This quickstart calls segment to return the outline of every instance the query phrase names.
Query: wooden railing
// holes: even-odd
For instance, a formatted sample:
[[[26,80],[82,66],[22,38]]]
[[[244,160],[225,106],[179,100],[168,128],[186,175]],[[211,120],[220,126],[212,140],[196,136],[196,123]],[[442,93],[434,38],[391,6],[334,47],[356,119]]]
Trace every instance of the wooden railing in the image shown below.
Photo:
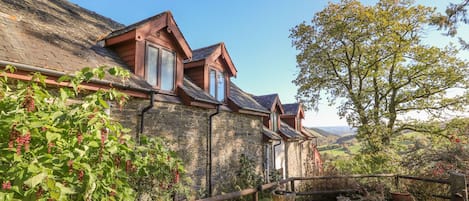
[[[238,198],[251,195],[253,201],[258,201],[260,192],[278,187],[280,185],[289,183],[289,189],[294,192],[296,192],[297,196],[312,195],[325,192],[312,191],[310,192],[298,192],[296,191],[295,182],[311,180],[338,179],[348,179],[371,178],[394,178],[395,184],[398,188],[400,180],[404,179],[411,180],[434,183],[445,184],[450,185],[450,189],[451,197],[442,195],[433,195],[436,197],[446,199],[457,200],[461,200],[460,198],[457,198],[453,195],[457,192],[467,192],[467,185],[466,180],[464,175],[451,174],[450,178],[446,179],[425,178],[412,176],[392,174],[376,174],[372,175],[348,175],[326,176],[302,177],[293,177],[277,182],[270,183],[259,186],[256,188],[252,188],[244,189],[240,191],[228,193],[198,200],[199,201],[220,201]],[[351,189],[341,189],[334,192],[340,192],[349,190]],[[462,195],[464,196],[463,201],[467,201],[467,195]],[[332,190],[328,193],[334,193]]]
[[[293,180],[290,178],[288,179],[282,180],[278,182],[275,182],[262,185],[256,188],[252,188],[244,189],[240,191],[234,192],[229,193],[203,199],[197,200],[200,201],[220,201],[232,199],[237,198],[244,196],[252,195],[253,197],[252,201],[258,201],[259,196],[259,192],[270,189],[278,187],[278,186],[289,182]]]

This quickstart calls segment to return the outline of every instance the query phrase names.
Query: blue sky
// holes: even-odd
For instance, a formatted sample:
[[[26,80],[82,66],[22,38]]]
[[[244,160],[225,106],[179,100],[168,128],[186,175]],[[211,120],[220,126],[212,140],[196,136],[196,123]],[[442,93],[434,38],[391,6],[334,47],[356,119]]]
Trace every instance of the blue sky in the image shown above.
[[[232,80],[245,91],[258,95],[279,93],[282,103],[296,102],[295,97],[297,88],[292,82],[297,71],[296,66],[296,51],[291,45],[291,41],[288,37],[290,29],[301,22],[310,20],[315,13],[323,9],[327,4],[328,0],[235,0],[229,1],[209,0],[75,0],[70,1],[123,24],[128,25],[168,10],[172,12],[178,25],[193,50],[220,42],[225,42],[231,57],[238,71],[238,76]],[[307,111],[304,126],[329,126],[346,125],[345,120],[340,120],[334,107],[329,107],[326,103],[322,103],[319,108],[319,112]],[[428,36],[429,41],[449,41],[434,30]],[[420,0],[416,2],[427,4],[437,2],[439,7],[443,8],[447,5],[447,1]],[[377,2],[370,0],[364,3]]]

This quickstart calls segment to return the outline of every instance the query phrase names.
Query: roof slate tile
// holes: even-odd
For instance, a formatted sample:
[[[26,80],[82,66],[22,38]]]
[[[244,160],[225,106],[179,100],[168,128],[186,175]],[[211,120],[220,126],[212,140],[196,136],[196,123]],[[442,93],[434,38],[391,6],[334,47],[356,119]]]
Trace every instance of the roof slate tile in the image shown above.
[[[0,46],[0,60],[28,65],[71,74],[85,67],[112,66],[120,66],[128,69],[127,65],[112,51],[102,47],[97,44],[97,40],[101,37],[106,35],[113,30],[119,29],[125,26],[112,20],[80,7],[67,1],[57,0],[42,1],[30,0],[19,1],[9,0],[0,0],[0,21],[0,35],[2,46]],[[131,77],[125,84],[134,87],[147,88],[148,86],[145,81],[131,73]],[[112,82],[120,83],[122,79],[111,76],[106,76],[105,79]]]
[[[269,113],[269,111],[253,99],[253,97],[247,93],[243,91],[237,86],[232,82],[230,82],[230,90],[229,99],[239,107],[242,109],[248,110],[265,113]]]
[[[275,101],[278,96],[278,94],[271,94],[267,95],[257,96],[252,96],[252,98],[256,100],[261,105],[269,110],[270,110],[275,102]]]

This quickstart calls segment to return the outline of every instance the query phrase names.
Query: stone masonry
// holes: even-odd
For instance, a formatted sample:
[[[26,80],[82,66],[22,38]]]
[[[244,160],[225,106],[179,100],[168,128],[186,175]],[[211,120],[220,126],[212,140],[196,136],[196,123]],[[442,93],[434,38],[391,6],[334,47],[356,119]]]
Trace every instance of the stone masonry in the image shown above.
[[[206,191],[207,157],[207,137],[209,126],[209,115],[217,111],[214,109],[207,109],[174,103],[162,102],[155,102],[153,109],[145,113],[144,124],[144,131],[143,135],[152,136],[156,136],[164,138],[170,148],[178,153],[182,159],[189,176],[191,178],[194,190],[199,191]],[[261,117],[236,113],[229,111],[221,110],[219,114],[213,117],[212,150],[212,183],[214,194],[224,191],[230,190],[233,176],[239,168],[239,159],[241,154],[244,154],[255,160],[256,170],[260,175],[262,171],[263,150],[261,129],[262,131],[262,122]],[[138,131],[140,123],[140,111],[149,104],[149,100],[133,99],[128,102],[125,108],[121,111],[116,108],[112,109],[111,116],[120,121],[123,126],[132,129],[132,135],[135,135]]]

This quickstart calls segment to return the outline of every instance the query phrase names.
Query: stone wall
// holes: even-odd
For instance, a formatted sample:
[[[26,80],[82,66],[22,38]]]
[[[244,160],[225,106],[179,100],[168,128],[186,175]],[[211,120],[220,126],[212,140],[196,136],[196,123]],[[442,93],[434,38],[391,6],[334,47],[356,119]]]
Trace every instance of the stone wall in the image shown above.
[[[239,161],[242,153],[250,159],[254,160],[257,174],[262,176],[264,152],[264,147],[262,141],[262,121],[261,117],[236,113],[222,111],[213,118],[212,155],[212,163],[214,194],[218,194],[221,192],[230,192],[235,190],[232,185],[236,176],[236,171],[240,170],[240,165]]]
[[[291,141],[293,142],[286,142],[286,151],[287,157],[286,155],[287,160],[285,161],[289,164],[287,164],[287,177],[300,177],[302,173],[302,167],[301,152],[301,148],[299,142],[295,141]]]
[[[214,109],[206,109],[198,107],[188,106],[177,103],[159,102],[155,102],[154,107],[145,114],[144,123],[144,131],[143,135],[163,137],[171,149],[176,151],[183,161],[186,169],[193,182],[193,190],[198,191],[206,191],[207,159],[207,137],[209,126],[209,115],[217,111]],[[212,150],[212,177],[214,194],[226,189],[230,188],[231,177],[239,168],[239,160],[240,154],[244,154],[255,160],[256,168],[257,173],[262,173],[263,148],[261,131],[262,129],[262,122],[261,117],[236,113],[230,111],[222,110],[219,114],[213,117]],[[121,112],[118,108],[111,109],[111,116],[120,121],[126,128],[131,128],[134,135],[138,132],[140,121],[139,115],[141,110],[149,104],[148,100],[132,99]]]

